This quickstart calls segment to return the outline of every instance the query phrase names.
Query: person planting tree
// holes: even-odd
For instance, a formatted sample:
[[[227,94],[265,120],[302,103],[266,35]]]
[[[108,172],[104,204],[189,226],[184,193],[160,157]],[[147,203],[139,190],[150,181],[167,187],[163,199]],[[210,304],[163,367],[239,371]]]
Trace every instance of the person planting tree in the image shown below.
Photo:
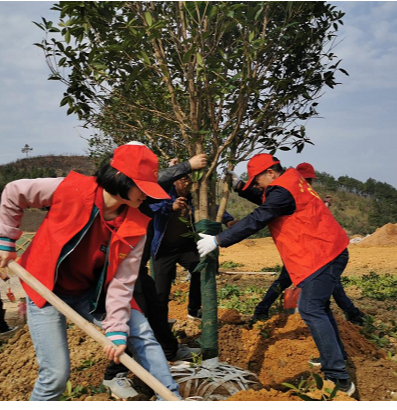
[[[255,308],[252,318],[253,321],[263,320],[269,318],[269,310],[271,306],[285,289],[286,289],[293,283],[284,265],[279,276],[270,286],[262,300]],[[341,282],[339,281],[336,285],[332,295],[336,303],[343,311],[347,320],[354,324],[360,325],[364,325],[365,314],[358,309],[346,294]],[[316,178],[314,167],[309,163],[301,163],[296,166],[296,170],[300,173],[311,186]],[[243,191],[244,184],[233,171],[228,171],[232,178],[234,189],[243,198],[246,191]],[[327,195],[323,200],[327,207],[332,206],[332,197]],[[309,362],[315,365],[320,365],[319,359],[313,359]]]
[[[343,229],[336,221],[321,199],[299,172],[292,168],[284,171],[278,159],[268,154],[257,154],[248,163],[248,173],[249,179],[243,189],[250,188],[253,184],[262,191],[262,204],[249,215],[228,229],[215,236],[203,234],[199,234],[202,239],[198,241],[197,245],[200,256],[204,256],[219,247],[227,247],[239,242],[268,225],[277,248],[294,285],[302,288],[298,306],[301,316],[309,328],[320,354],[321,365],[326,379],[339,385],[339,389],[352,396],[356,389],[347,371],[344,359],[344,347],[339,334],[338,328],[330,307],[330,298],[348,262],[348,249],[349,240]],[[255,201],[258,195],[254,195]]]
[[[107,336],[117,347],[108,346],[104,349],[108,358],[116,363],[128,344],[136,359],[164,385],[179,397],[178,386],[172,378],[163,351],[154,336],[150,326],[144,326],[147,320],[137,309],[131,310],[132,293],[139,270],[149,218],[136,209],[149,197],[160,199],[168,198],[167,194],[157,183],[158,159],[151,151],[141,143],[131,142],[115,149],[112,160],[101,167],[93,177],[88,177],[72,172],[65,178],[47,178],[32,180],[18,180],[7,185],[3,192],[0,211],[0,267],[5,267],[9,261],[16,258],[15,241],[22,235],[19,228],[24,209],[31,207],[51,207],[28,249],[23,254],[19,263],[49,289],[86,319],[104,328]],[[39,377],[32,392],[31,400],[58,400],[65,389],[70,369],[65,317],[36,292],[23,283],[27,296],[28,322],[39,365]]]

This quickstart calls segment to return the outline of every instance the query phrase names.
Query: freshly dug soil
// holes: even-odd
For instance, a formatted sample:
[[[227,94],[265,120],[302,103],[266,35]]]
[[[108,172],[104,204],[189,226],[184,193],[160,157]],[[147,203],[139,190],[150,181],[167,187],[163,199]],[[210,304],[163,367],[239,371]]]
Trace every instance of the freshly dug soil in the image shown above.
[[[290,315],[275,313],[269,320],[250,326],[246,317],[233,310],[219,309],[219,360],[256,373],[264,389],[257,391],[250,390],[236,394],[230,400],[243,401],[256,401],[301,400],[282,384],[286,382],[297,386],[302,379],[307,379],[312,372],[321,374],[319,369],[309,367],[307,361],[312,357],[318,357],[318,352],[306,326],[298,314]],[[393,399],[393,392],[397,392],[397,370],[396,353],[397,341],[390,338],[392,346],[392,355],[375,344],[366,339],[360,332],[361,328],[346,321],[339,309],[335,306],[334,310],[342,337],[349,357],[348,370],[357,387],[359,400],[388,401]],[[5,305],[7,322],[11,325],[19,325],[19,330],[7,341],[0,336],[0,401],[28,400],[37,376],[37,365],[28,329],[17,313],[20,296],[24,296],[17,279],[14,275],[8,283],[0,282],[0,292]],[[73,400],[112,400],[109,395],[99,389],[107,363],[101,348],[71,323],[68,332],[71,362],[71,382],[73,391],[78,387],[84,387],[88,390],[79,397],[69,397]],[[271,239],[265,239],[247,240],[230,248],[221,250],[220,263],[230,261],[242,265],[234,269],[240,272],[258,272],[265,268],[271,268],[282,263]],[[349,245],[350,259],[345,275],[367,274],[372,270],[379,274],[397,274],[397,247],[380,245],[367,248],[353,244]],[[184,281],[186,272],[178,271],[177,283],[173,288],[174,296],[170,304],[170,316],[177,319],[174,329],[181,342],[194,347],[201,333],[200,322],[187,320],[187,300],[183,295],[188,289],[188,283]],[[380,302],[363,297],[357,288],[350,287],[345,290],[359,308],[374,316],[376,323],[389,323],[395,319],[396,301],[392,300]],[[244,289],[249,286],[268,287],[276,275],[222,274],[217,277],[219,289],[229,283]],[[148,400],[152,394],[150,389],[134,377],[137,391],[141,393],[137,400]],[[9,285],[17,298],[15,303],[8,301],[6,295]],[[344,394],[338,394],[339,400],[348,400]]]
[[[363,239],[357,246],[363,247],[384,246],[397,246],[397,224],[388,223],[382,227],[377,229],[373,234]]]

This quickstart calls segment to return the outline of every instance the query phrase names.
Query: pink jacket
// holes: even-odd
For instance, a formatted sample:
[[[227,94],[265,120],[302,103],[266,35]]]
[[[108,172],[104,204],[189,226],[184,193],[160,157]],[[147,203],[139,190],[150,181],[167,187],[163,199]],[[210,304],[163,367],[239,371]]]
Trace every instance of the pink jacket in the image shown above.
[[[0,237],[16,240],[20,237],[22,232],[19,228],[24,209],[31,207],[40,208],[51,205],[51,209],[40,227],[33,242],[21,259],[21,264],[51,290],[54,286],[54,276],[56,264],[63,246],[86,225],[92,210],[95,190],[97,186],[94,177],[88,177],[72,172],[67,178],[46,178],[31,180],[21,180],[10,183],[4,189],[0,206]],[[129,333],[128,321],[130,316],[130,303],[132,296],[134,284],[138,275],[141,258],[146,238],[146,229],[149,218],[140,213],[138,209],[129,208],[125,220],[112,240],[110,250],[110,262],[105,285],[107,290],[106,299],[106,307],[107,315],[103,325],[106,332],[118,332]],[[24,283],[24,288],[33,301],[40,307],[44,306],[45,301]]]

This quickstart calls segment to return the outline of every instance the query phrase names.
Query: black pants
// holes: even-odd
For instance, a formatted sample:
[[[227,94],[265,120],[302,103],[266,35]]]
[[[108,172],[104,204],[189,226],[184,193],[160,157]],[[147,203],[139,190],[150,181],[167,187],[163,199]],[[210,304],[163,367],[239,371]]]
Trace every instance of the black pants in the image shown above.
[[[172,283],[176,276],[176,265],[177,263],[190,272],[191,276],[189,294],[188,312],[194,315],[196,315],[201,306],[200,273],[195,273],[194,271],[200,260],[199,255],[195,247],[190,246],[188,247],[181,247],[172,249],[160,248],[159,252],[153,262],[154,274],[157,292],[162,311],[166,311],[168,316],[168,305],[171,288]]]
[[[3,308],[3,303],[1,299],[1,294],[0,297],[0,332],[6,332],[10,329],[8,325],[5,321],[5,311]]]

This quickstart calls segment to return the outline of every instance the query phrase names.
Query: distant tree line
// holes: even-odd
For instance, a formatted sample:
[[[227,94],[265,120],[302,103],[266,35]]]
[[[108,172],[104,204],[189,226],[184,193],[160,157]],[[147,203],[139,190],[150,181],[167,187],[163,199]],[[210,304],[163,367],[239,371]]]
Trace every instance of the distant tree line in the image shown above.
[[[6,184],[12,181],[19,179],[30,179],[48,177],[57,177],[55,169],[47,167],[39,167],[35,166],[27,168],[16,167],[15,164],[8,164],[0,167],[0,193],[2,192]]]
[[[347,176],[342,176],[337,179],[326,173],[316,171],[317,179],[316,184],[321,185],[325,190],[333,192],[338,190],[352,193],[362,197],[371,199],[371,208],[368,214],[368,220],[369,224],[378,227],[382,226],[387,223],[397,223],[397,190],[389,184],[383,182],[379,182],[371,178],[364,182],[358,180]]]

